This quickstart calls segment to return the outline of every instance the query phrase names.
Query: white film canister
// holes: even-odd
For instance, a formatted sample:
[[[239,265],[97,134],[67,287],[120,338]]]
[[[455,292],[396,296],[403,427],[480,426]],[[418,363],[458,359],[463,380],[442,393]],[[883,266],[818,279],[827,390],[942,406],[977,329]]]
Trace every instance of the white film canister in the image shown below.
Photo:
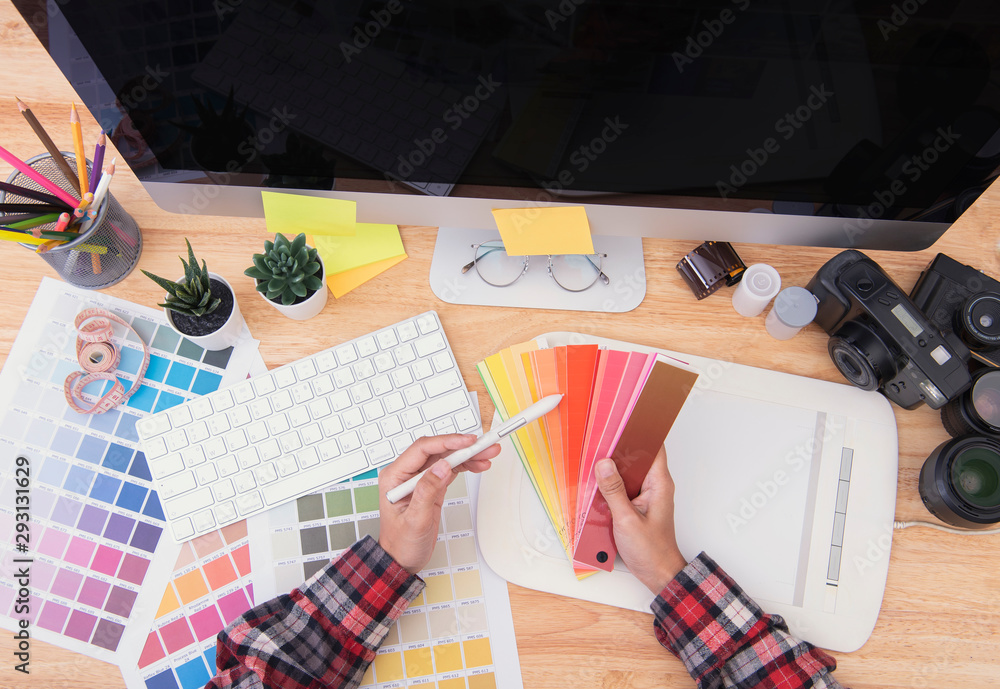
[[[806,325],[812,322],[817,312],[817,300],[811,292],[801,287],[793,286],[781,291],[775,299],[774,306],[768,314],[765,320],[765,326],[769,334],[776,339],[785,340],[792,338]]]
[[[735,310],[742,316],[751,317],[759,315],[775,295],[779,293],[781,282],[780,275],[771,265],[759,263],[750,266],[746,269],[732,296],[732,303]]]

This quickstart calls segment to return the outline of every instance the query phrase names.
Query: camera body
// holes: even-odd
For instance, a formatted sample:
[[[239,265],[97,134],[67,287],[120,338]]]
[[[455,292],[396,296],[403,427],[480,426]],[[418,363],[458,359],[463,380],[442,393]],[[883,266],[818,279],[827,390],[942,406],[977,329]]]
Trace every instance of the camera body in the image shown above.
[[[976,269],[958,262],[944,254],[939,253],[921,274],[910,295],[913,302],[940,330],[953,332],[960,337],[969,349],[996,365],[1000,365],[1000,283]]]
[[[815,321],[830,337],[828,348],[831,358],[838,369],[851,383],[865,390],[879,390],[891,401],[906,409],[912,409],[925,402],[936,410],[969,388],[972,379],[968,369],[970,351],[953,332],[941,332],[885,273],[878,264],[859,251],[847,249],[823,265],[807,286],[819,301]]]

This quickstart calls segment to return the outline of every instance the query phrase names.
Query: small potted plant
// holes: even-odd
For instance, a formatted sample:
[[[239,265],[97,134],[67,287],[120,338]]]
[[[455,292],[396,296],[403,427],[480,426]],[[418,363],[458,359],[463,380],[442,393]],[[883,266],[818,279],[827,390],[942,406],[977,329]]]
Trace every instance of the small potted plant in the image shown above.
[[[184,278],[174,282],[142,270],[144,274],[167,292],[164,303],[159,304],[164,310],[169,323],[178,333],[208,350],[220,350],[231,346],[239,339],[244,327],[244,322],[232,287],[222,276],[209,272],[204,261],[199,265],[189,241],[185,239],[188,252],[188,260],[180,259],[184,268]]]
[[[256,289],[265,299],[283,314],[295,320],[305,320],[318,314],[324,307],[327,301],[324,267],[316,249],[307,245],[305,235],[301,233],[290,241],[282,234],[277,233],[273,242],[267,239],[264,244],[264,253],[253,255],[253,266],[245,270],[245,275],[255,279]]]

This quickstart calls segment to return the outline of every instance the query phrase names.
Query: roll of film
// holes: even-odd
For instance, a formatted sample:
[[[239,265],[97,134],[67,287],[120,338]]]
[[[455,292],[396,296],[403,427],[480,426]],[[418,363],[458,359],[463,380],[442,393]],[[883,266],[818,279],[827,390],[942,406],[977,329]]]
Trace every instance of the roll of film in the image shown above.
[[[780,290],[781,279],[776,269],[767,264],[759,263],[748,266],[733,294],[732,303],[735,310],[741,315],[747,317],[753,317],[759,315]]]
[[[775,299],[774,305],[765,320],[765,326],[769,334],[776,339],[785,340],[792,338],[806,325],[812,322],[817,312],[817,302],[815,296],[809,291],[802,287],[792,286],[781,291]]]

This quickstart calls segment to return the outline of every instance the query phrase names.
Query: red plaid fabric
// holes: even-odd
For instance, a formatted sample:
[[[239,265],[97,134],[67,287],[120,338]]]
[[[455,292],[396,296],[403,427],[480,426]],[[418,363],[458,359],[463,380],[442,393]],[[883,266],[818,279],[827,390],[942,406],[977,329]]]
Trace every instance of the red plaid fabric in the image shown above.
[[[254,607],[219,633],[217,644],[217,675],[206,685],[206,689],[248,689],[252,688],[313,689],[332,687],[357,687],[389,630],[406,608],[423,590],[424,582],[401,567],[370,537],[365,537],[295,590]]]
[[[730,687],[768,689],[786,689],[801,688],[834,689],[842,687],[830,674],[836,667],[836,662],[829,654],[791,636],[783,619],[776,615],[766,615],[710,557],[703,553],[688,564],[665,588],[651,606],[656,618],[654,628],[658,641],[682,660],[700,689]]]

